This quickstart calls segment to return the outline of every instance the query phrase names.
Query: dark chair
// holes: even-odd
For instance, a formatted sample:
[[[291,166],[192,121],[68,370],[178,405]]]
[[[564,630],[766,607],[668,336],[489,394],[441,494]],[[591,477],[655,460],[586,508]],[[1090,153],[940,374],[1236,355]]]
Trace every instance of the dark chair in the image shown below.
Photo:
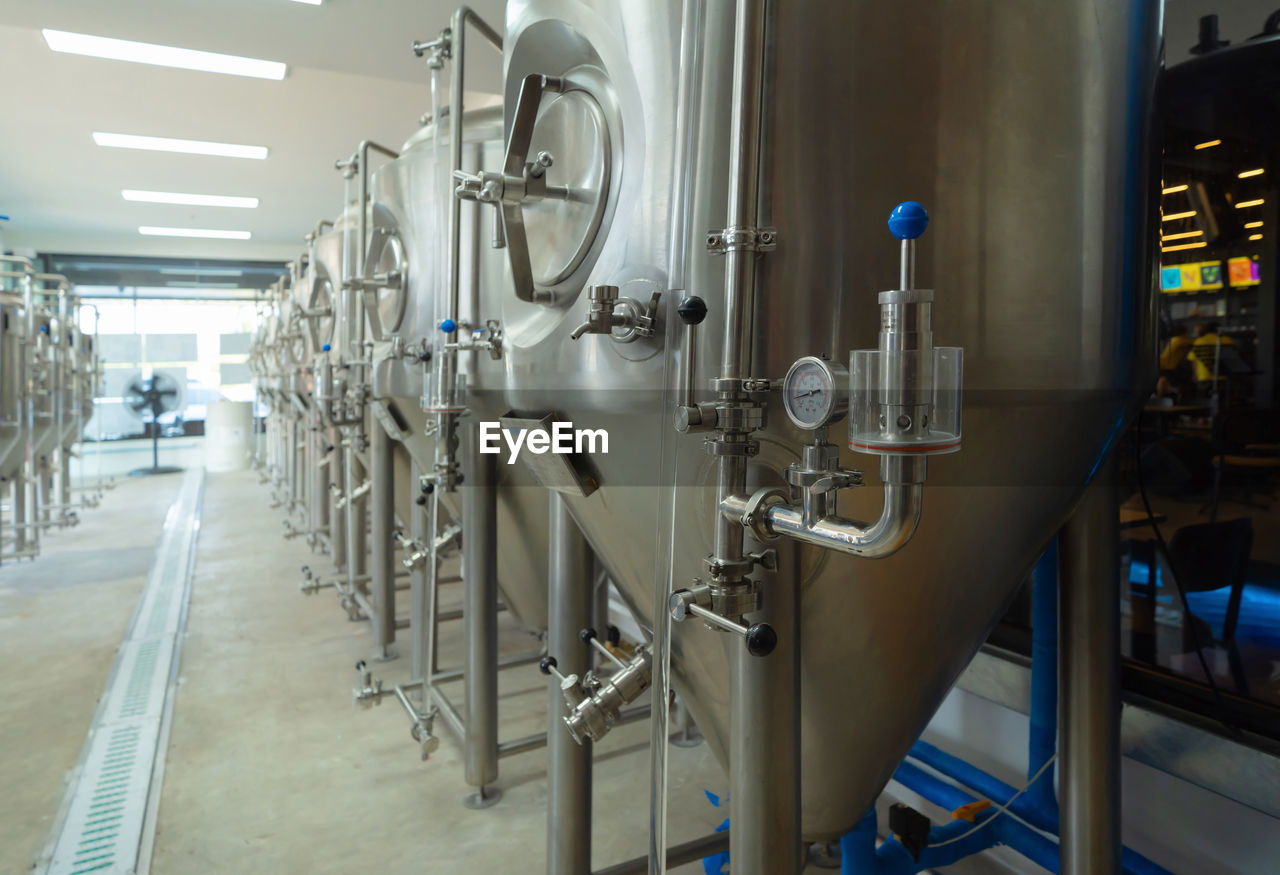
[[[1187,651],[1194,650],[1197,644],[1221,643],[1226,645],[1236,686],[1243,690],[1248,688],[1234,641],[1253,542],[1253,527],[1251,518],[1242,518],[1228,521],[1189,525],[1176,530],[1168,542],[1169,556],[1178,584],[1184,592],[1204,592],[1230,587],[1221,637],[1216,640],[1206,622],[1196,617],[1183,615],[1183,645]]]

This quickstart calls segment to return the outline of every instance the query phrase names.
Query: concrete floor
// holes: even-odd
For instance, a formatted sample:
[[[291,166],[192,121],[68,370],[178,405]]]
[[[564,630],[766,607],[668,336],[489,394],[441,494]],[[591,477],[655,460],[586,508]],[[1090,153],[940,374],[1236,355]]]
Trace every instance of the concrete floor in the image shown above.
[[[81,524],[73,529],[49,531],[42,539],[42,555],[35,560],[0,565],[0,641],[4,641],[5,671],[0,674],[0,794],[0,874],[26,871],[45,846],[66,789],[65,776],[76,764],[95,710],[147,576],[166,513],[177,492],[182,475],[171,475],[124,482],[106,493],[100,507],[80,511]]]
[[[306,598],[297,589],[300,565],[329,569],[301,540],[281,540],[283,512],[271,509],[268,489],[247,472],[208,475],[193,586],[153,856],[154,872],[468,872],[533,873],[543,871],[546,821],[545,750],[503,759],[497,784],[504,798],[488,811],[468,811],[459,801],[467,793],[457,741],[438,723],[443,743],[428,763],[421,762],[405,716],[392,699],[368,711],[352,707],[353,664],[371,650],[367,622],[348,622],[330,589]],[[37,562],[0,570],[0,634],[25,667],[0,676],[0,744],[7,753],[0,765],[0,872],[23,871],[45,843],[64,791],[63,775],[74,765],[95,705],[144,580],[165,510],[176,494],[179,477],[124,482],[72,533],[58,533]],[[647,844],[648,726],[643,723],[617,729],[597,748],[594,829],[596,868],[642,854]],[[689,750],[673,748],[670,835],[673,844],[709,833],[726,815],[707,802],[703,788],[723,795],[727,781],[705,744]],[[520,736],[545,726],[546,681],[532,664],[503,673],[501,738]],[[452,666],[460,653],[460,623],[453,623],[441,643],[441,663]],[[408,656],[374,668],[389,685],[409,678]],[[504,625],[504,650],[521,651],[536,643],[509,623]],[[461,686],[449,690],[460,705]]]

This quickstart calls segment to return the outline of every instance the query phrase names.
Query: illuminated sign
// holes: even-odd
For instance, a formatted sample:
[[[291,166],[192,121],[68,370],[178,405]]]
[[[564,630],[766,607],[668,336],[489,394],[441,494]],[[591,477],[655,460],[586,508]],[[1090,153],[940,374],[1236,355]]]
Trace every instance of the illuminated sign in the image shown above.
[[[1228,260],[1228,276],[1229,284],[1233,287],[1242,287],[1256,285],[1260,283],[1258,262],[1251,257],[1236,257]]]
[[[1163,267],[1161,271],[1161,288],[1166,293],[1185,293],[1201,291],[1215,291],[1223,288],[1223,266],[1220,260]]]

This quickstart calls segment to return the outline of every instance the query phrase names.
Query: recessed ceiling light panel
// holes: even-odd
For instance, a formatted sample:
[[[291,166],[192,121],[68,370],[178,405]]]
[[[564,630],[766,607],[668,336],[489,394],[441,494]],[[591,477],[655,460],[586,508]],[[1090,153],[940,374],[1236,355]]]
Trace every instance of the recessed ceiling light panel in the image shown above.
[[[238,56],[47,29],[43,29],[42,33],[49,47],[56,52],[191,70],[274,80],[282,80],[288,68],[285,63]]]
[[[235,240],[249,240],[252,234],[248,231],[178,228],[147,226],[139,226],[139,233],[146,236],[158,236],[192,238],[226,239]]]
[[[182,139],[111,133],[93,132],[93,139],[99,146],[194,154],[262,160],[268,156],[268,148],[264,146],[244,145]]]
[[[133,190],[126,189],[121,192],[125,200],[138,202],[181,205],[241,208],[258,208],[260,199],[252,197],[244,197]]]

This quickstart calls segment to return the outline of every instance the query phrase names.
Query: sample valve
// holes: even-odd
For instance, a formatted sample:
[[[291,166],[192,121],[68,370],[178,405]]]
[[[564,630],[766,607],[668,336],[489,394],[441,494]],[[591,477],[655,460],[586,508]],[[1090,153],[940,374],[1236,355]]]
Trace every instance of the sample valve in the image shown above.
[[[629,297],[619,297],[619,287],[610,285],[593,285],[588,288],[589,309],[585,321],[571,333],[571,339],[576,340],[588,333],[610,335],[616,342],[629,343],[639,338],[653,336],[661,293],[655,291],[647,305]]]
[[[649,688],[652,677],[652,657],[647,646],[641,646],[630,660],[624,661],[598,640],[598,634],[594,628],[585,628],[580,633],[581,640],[607,658],[618,669],[608,676],[602,676],[592,669],[580,679],[576,674],[565,676],[556,669],[557,661],[551,655],[542,659],[539,665],[542,674],[556,676],[569,711],[563,719],[573,739],[580,744],[586,739],[600,741],[618,720],[624,707],[637,699]],[[616,643],[618,630],[610,628],[610,643]]]

